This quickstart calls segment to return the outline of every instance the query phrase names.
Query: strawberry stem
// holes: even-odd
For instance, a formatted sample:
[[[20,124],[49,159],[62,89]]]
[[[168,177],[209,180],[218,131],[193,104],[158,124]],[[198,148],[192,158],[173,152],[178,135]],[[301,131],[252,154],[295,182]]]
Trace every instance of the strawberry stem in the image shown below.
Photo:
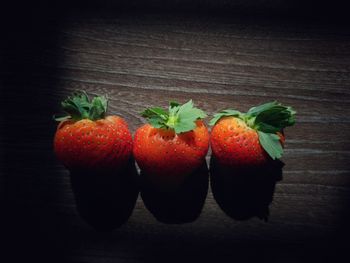
[[[249,127],[255,129],[255,117],[250,116],[246,114],[242,114],[243,118],[242,118],[246,123]]]
[[[172,128],[174,128],[177,122],[178,118],[177,116],[171,115],[170,115],[167,122],[166,121],[166,126]]]

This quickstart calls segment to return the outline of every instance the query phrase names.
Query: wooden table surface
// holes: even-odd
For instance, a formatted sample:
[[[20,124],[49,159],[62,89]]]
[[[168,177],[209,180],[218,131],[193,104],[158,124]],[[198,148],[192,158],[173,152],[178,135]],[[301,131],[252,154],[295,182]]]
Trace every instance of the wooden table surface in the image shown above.
[[[127,13],[113,16],[68,16],[59,20],[35,19],[14,25],[1,49],[2,64],[1,69],[1,181],[9,222],[5,225],[11,258],[23,257],[62,262],[142,262],[191,260],[206,261],[252,260],[275,262],[326,261],[339,253],[338,248],[347,245],[340,240],[348,231],[350,191],[350,116],[350,35],[347,26],[310,20],[304,21],[255,17],[244,18],[226,15],[162,14]],[[243,111],[254,105],[276,99],[297,109],[297,124],[287,130],[282,181],[277,181],[267,223],[256,217],[245,220],[235,220],[224,213],[213,197],[210,186],[200,217],[195,222],[184,224],[167,224],[158,222],[146,208],[139,196],[129,222],[109,233],[99,233],[83,221],[77,212],[68,171],[55,159],[52,150],[52,141],[56,125],[51,116],[60,111],[59,102],[74,90],[85,90],[91,95],[108,94],[110,101],[109,113],[126,118],[133,133],[145,120],[138,114],[146,107],[157,105],[166,106],[169,100],[184,102],[191,99],[210,115],[221,109],[232,107]]]

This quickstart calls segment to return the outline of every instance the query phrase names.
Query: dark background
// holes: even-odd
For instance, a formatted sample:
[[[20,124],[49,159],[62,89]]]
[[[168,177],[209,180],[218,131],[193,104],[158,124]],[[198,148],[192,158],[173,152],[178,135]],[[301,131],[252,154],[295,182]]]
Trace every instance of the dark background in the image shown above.
[[[15,262],[32,259],[49,262],[142,262],[191,260],[201,262],[214,261],[311,262],[334,262],[347,255],[349,227],[350,173],[349,167],[350,37],[345,3],[338,1],[216,1],[135,1],[73,1],[21,3],[17,1],[3,6],[1,24],[0,161],[2,239],[6,245],[2,247],[1,262]],[[157,222],[139,198],[133,213],[126,225],[109,233],[97,232],[82,220],[77,212],[68,171],[57,162],[52,151],[52,139],[57,125],[52,119],[52,115],[60,111],[59,102],[76,89],[85,89],[90,95],[107,93],[111,99],[109,112],[127,118],[132,132],[145,121],[138,114],[145,107],[156,105],[165,106],[170,99],[184,102],[191,98],[210,114],[225,108],[233,107],[243,111],[254,105],[275,99],[292,106],[298,111],[297,124],[286,132],[287,139],[282,180],[277,183],[267,223],[255,217],[247,220],[233,220],[218,207],[210,189],[201,215],[194,223],[174,225]]]

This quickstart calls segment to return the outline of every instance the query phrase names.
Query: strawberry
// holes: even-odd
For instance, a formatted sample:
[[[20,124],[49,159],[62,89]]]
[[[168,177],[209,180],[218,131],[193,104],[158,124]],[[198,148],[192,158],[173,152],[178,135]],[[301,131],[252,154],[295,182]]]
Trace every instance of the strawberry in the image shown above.
[[[213,155],[219,163],[228,166],[259,166],[265,164],[270,160],[274,160],[280,158],[283,153],[283,146],[285,139],[283,132],[284,128],[295,124],[295,111],[290,107],[286,107],[275,101],[249,109],[247,113],[242,113],[236,110],[224,110],[219,113],[214,115],[214,118],[210,121],[210,125],[215,125],[212,129],[210,141]]]
[[[70,171],[71,184],[75,199],[78,212],[82,218],[97,230],[104,231],[111,230],[125,223],[133,211],[139,191],[138,177],[134,161],[131,157],[132,149],[132,137],[129,131],[127,123],[121,118],[117,116],[106,116],[107,106],[107,98],[103,96],[97,96],[90,101],[85,92],[76,92],[62,103],[63,110],[69,115],[55,119],[60,121],[54,139],[54,150],[58,158]]]
[[[107,99],[104,95],[93,98],[91,102],[85,92],[77,92],[61,103],[63,110],[69,115],[55,119],[60,122],[57,129],[54,140],[54,150],[58,159],[70,170],[84,170],[88,171],[99,170],[113,170],[125,166],[131,156],[132,150],[132,137],[125,120],[117,116],[105,116],[107,109]]]
[[[182,105],[172,101],[167,112],[161,108],[150,108],[145,110],[141,115],[148,119],[149,123],[138,128],[135,134],[133,151],[135,159],[143,173],[147,174],[147,176],[154,185],[160,186],[163,190],[175,188],[183,183],[186,177],[199,168],[202,164],[209,148],[209,134],[207,128],[201,119],[205,118],[206,114],[201,110],[193,106],[192,100]]]

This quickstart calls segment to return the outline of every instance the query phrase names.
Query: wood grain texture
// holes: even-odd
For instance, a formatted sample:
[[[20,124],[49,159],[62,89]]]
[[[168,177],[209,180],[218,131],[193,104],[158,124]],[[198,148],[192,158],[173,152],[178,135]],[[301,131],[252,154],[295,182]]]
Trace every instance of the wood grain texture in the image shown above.
[[[346,229],[350,196],[350,117],[350,33],[345,27],[311,23],[298,23],[287,21],[244,19],[215,16],[175,15],[129,15],[106,17],[65,18],[59,23],[50,23],[38,29],[37,24],[26,26],[23,32],[11,33],[8,44],[3,46],[2,54],[6,63],[1,69],[2,93],[0,100],[3,110],[8,109],[15,103],[26,108],[10,110],[1,119],[2,178],[11,217],[10,232],[12,242],[17,242],[17,237],[22,237],[23,247],[33,244],[24,253],[74,262],[105,262],[176,261],[184,258],[203,261],[245,258],[255,260],[277,261],[288,258],[292,260],[326,260],[325,255],[330,239],[337,240]],[[105,234],[96,233],[77,214],[68,172],[56,160],[52,152],[52,140],[56,125],[51,119],[52,114],[59,111],[59,102],[77,88],[85,90],[90,94],[107,94],[110,98],[110,113],[119,115],[127,119],[133,133],[144,121],[138,113],[146,107],[157,105],[166,106],[169,100],[186,101],[190,98],[210,115],[221,109],[233,107],[243,111],[256,104],[276,99],[297,109],[297,124],[288,130],[284,162],[283,179],[277,182],[268,223],[255,218],[244,221],[236,221],[225,215],[214,200],[210,188],[201,216],[193,223],[181,225],[168,225],[157,222],[147,210],[140,197],[127,224],[111,233]],[[43,247],[47,252],[32,250],[37,245]]]

